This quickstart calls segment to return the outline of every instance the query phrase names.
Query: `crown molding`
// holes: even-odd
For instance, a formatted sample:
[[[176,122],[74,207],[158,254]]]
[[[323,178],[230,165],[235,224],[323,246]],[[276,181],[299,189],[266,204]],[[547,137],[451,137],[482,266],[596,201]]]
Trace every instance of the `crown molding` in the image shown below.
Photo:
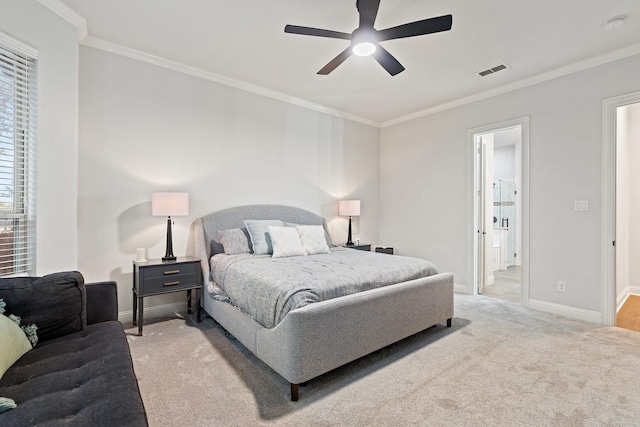
[[[88,36],[88,27],[86,19],[77,13],[59,0],[37,0],[43,5],[48,8],[73,25],[77,28],[78,37],[78,41],[81,42]]]
[[[380,123],[380,127],[383,128],[401,123],[460,106],[533,85],[591,68],[638,54],[640,54],[640,43],[636,43],[631,45],[561,67],[551,71],[527,78],[505,85],[445,103]]]
[[[537,75],[461,98],[389,120],[379,122],[331,108],[306,100],[275,91],[249,83],[212,73],[199,68],[186,65],[168,59],[153,55],[100,39],[88,35],[88,28],[86,19],[78,14],[59,0],[37,0],[42,4],[76,27],[78,32],[78,39],[81,44],[155,65],[264,96],[309,109],[378,128],[384,128],[429,115],[489,98],[601,65],[635,55],[640,53],[640,42],[580,61]]]
[[[127,47],[114,43],[90,36],[87,36],[81,44],[98,49],[172,70],[246,91],[278,100],[302,107],[331,115],[377,128],[380,128],[380,123],[305,100],[235,79],[209,72],[199,68],[190,66],[171,60]]]

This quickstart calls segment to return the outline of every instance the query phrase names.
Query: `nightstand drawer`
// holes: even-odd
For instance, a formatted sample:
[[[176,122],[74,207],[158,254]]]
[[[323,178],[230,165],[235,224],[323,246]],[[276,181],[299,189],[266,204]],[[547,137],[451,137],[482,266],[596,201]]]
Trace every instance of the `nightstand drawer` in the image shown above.
[[[149,280],[161,278],[169,278],[195,275],[199,270],[200,266],[197,264],[191,263],[193,264],[173,264],[157,267],[152,267],[144,269],[144,280]]]
[[[157,293],[162,293],[180,290],[188,288],[193,288],[200,285],[195,274],[187,275],[182,274],[178,276],[173,276],[155,279],[146,279],[142,284],[142,293],[146,295]]]
[[[200,286],[201,282],[200,277],[201,275],[199,262],[180,262],[175,263],[148,265],[140,264],[137,268],[137,280],[135,280],[135,288],[139,296],[143,296],[172,292],[179,290],[193,288]]]

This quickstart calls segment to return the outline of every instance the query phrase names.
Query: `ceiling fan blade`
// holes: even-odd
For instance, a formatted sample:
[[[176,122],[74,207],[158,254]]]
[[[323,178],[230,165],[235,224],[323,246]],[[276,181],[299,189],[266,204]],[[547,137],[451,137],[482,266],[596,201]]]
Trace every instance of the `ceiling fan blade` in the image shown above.
[[[378,40],[381,41],[417,36],[450,30],[452,26],[452,15],[446,15],[434,18],[430,18],[423,20],[405,24],[398,26],[378,31]]]
[[[284,29],[285,33],[289,33],[303,35],[323,37],[351,40],[351,34],[329,30],[300,26],[290,25],[286,25]]]
[[[317,74],[322,75],[327,75],[330,73],[347,59],[351,54],[351,47],[349,47],[342,52],[333,59],[319,71],[318,70]]]
[[[356,6],[359,12],[360,17],[360,21],[359,28],[367,27],[372,29],[379,9],[380,0],[356,0]]]
[[[399,73],[405,70],[405,69],[394,56],[378,44],[375,51],[372,55],[378,62],[390,75],[394,76]]]

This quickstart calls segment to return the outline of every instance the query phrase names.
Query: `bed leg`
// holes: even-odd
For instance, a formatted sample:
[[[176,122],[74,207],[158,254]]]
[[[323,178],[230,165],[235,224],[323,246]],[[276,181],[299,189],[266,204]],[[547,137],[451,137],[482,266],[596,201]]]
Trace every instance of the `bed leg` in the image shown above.
[[[291,395],[291,401],[295,401],[294,402],[298,401],[299,395],[299,384],[290,383]]]
[[[450,319],[447,319],[447,327],[452,327],[452,318],[448,318]]]

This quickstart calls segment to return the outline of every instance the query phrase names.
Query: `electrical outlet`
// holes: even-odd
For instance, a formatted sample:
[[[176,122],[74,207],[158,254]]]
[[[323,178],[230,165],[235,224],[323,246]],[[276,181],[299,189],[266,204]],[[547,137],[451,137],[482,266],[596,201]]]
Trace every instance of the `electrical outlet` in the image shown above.
[[[557,291],[560,292],[566,292],[566,282],[562,281],[558,281],[557,284]]]

